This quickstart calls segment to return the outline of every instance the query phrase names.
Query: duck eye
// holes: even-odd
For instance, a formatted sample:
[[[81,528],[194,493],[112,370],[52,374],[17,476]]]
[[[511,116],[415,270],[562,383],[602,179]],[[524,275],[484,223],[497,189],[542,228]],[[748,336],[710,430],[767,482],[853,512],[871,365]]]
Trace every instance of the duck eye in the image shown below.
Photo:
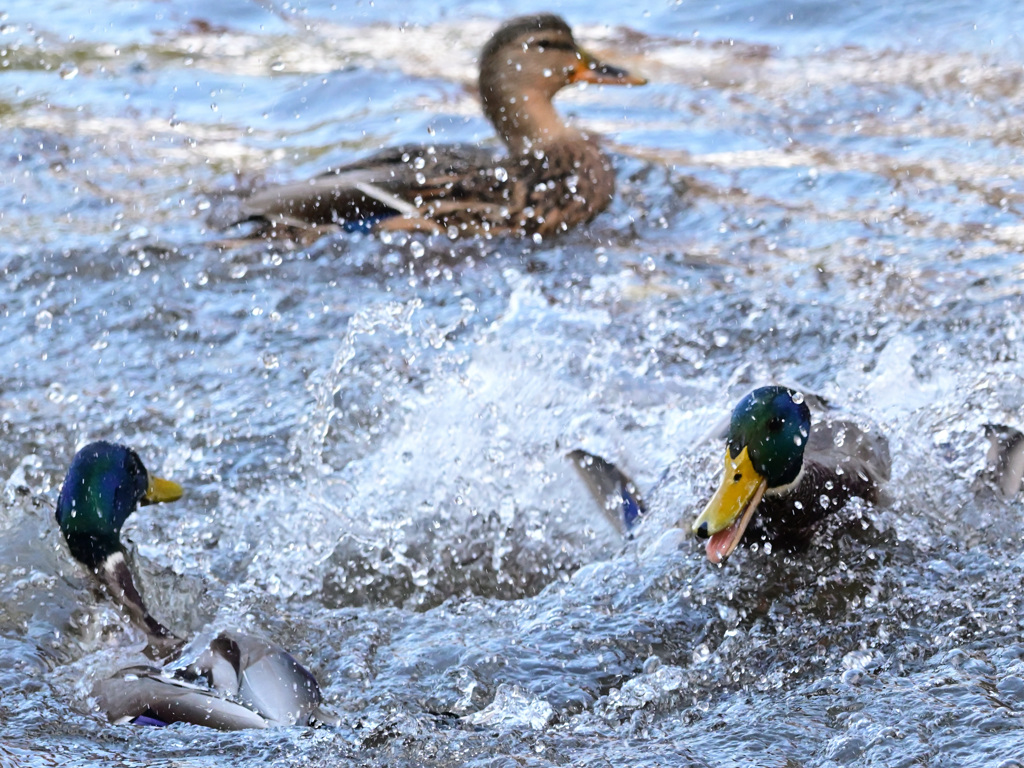
[[[775,433],[779,432],[782,428],[784,423],[783,419],[777,417],[773,417],[768,423],[767,427],[770,432]]]

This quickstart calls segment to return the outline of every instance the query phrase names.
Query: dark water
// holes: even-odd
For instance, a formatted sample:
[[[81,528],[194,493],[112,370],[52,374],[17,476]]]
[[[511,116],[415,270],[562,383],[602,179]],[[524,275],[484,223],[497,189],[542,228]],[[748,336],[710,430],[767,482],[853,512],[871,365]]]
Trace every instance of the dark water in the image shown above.
[[[595,222],[554,242],[466,244],[336,237],[297,251],[216,247],[239,190],[263,180],[298,179],[387,143],[430,140],[481,141],[492,136],[473,95],[475,52],[502,19],[531,8],[509,3],[214,4],[14,2],[0,17],[0,425],[6,448],[0,455],[0,765],[414,765],[1005,766],[1024,757],[1024,528],[1020,498],[1004,501],[983,478],[986,422],[1022,425],[1024,56],[1021,15],[1014,3],[680,3],[644,7],[595,2],[557,5],[587,47],[650,77],[647,88],[566,91],[559,108],[612,139],[621,195]],[[236,626],[286,645],[316,673],[343,727],[221,734],[182,725],[163,730],[108,726],[89,698],[94,681],[141,658],[141,642],[70,561],[51,520],[56,490],[75,448],[98,437],[125,441],[188,490],[182,502],[144,509],[129,524],[150,601],[167,624],[194,632]],[[714,481],[715,450],[697,442],[747,388],[774,379],[801,382],[888,434],[895,460],[886,508],[851,507],[804,553],[741,552],[720,569],[704,562],[700,545],[671,527],[698,512]],[[635,547],[616,542],[562,456],[577,445],[613,458],[656,494],[653,516]]]

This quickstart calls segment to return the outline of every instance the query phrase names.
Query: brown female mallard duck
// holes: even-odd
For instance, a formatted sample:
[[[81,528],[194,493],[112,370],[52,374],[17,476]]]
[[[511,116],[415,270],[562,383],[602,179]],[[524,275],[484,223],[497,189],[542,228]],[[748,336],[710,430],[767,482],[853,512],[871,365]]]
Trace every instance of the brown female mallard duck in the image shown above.
[[[417,230],[457,237],[464,235],[552,235],[592,219],[610,203],[614,190],[614,171],[595,137],[565,124],[551,102],[558,90],[577,82],[639,86],[647,81],[596,60],[577,45],[570,28],[558,15],[540,14],[515,18],[504,24],[484,47],[480,59],[479,87],[484,111],[507,146],[507,153],[482,147],[462,145],[404,146],[384,150],[361,161],[331,170],[308,181],[282,185],[254,193],[242,203],[247,220],[263,224],[260,235],[283,234],[307,239],[328,231]]]

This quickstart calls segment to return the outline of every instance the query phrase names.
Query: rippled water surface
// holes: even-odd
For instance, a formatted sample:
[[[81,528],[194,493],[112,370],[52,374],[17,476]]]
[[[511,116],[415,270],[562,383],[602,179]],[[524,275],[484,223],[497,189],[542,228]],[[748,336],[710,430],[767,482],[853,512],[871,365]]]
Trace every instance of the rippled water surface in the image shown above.
[[[1012,2],[881,2],[564,3],[557,6],[587,47],[650,78],[645,89],[577,89],[558,96],[562,113],[608,136],[618,170],[619,198],[592,223],[552,242],[411,240],[335,235],[302,250],[218,244],[245,188],[303,177],[388,143],[493,140],[474,95],[475,54],[500,21],[529,7],[503,2],[377,3],[15,2],[0,17],[0,432],[0,765],[401,765],[1016,766],[1024,753],[1024,524],[1020,498],[1004,500],[984,476],[984,423],[1023,425],[1024,56],[1022,15]],[[159,729],[108,725],[89,695],[94,681],[141,659],[142,642],[70,559],[51,518],[56,491],[76,447],[96,438],[123,440],[188,490],[181,502],[142,509],[127,525],[155,613],[184,632],[237,626],[289,647],[319,678],[342,727],[222,734],[186,725]],[[895,460],[885,508],[854,504],[819,533],[809,552],[740,551],[721,568],[706,563],[699,543],[671,528],[692,519],[711,491],[718,450],[699,441],[749,387],[772,380],[800,382],[888,435]],[[653,513],[635,545],[617,541],[563,456],[577,445],[612,458],[653,492]]]

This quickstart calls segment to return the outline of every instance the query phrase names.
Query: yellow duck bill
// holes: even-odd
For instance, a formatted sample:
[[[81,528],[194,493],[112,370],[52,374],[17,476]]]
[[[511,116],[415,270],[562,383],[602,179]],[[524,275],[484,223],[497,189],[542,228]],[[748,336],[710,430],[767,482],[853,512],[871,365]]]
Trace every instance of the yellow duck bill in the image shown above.
[[[736,457],[732,457],[727,448],[725,456],[723,477],[716,492],[703,511],[693,523],[692,530],[699,537],[707,539],[706,550],[708,559],[713,563],[720,563],[732,553],[741,539],[766,490],[767,482],[754,468],[749,457],[748,448],[744,447]]]
[[[175,482],[160,478],[153,475],[149,475],[147,489],[144,498],[145,502],[150,503],[168,502],[175,501],[181,498],[183,494],[183,490],[182,486]]]

